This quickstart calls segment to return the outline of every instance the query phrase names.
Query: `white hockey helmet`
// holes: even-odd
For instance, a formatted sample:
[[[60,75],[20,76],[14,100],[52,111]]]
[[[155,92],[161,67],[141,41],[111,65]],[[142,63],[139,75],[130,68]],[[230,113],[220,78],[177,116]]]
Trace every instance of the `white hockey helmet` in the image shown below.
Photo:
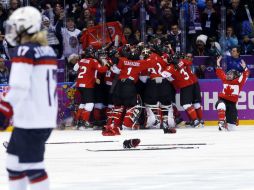
[[[21,34],[25,33],[28,34],[33,34],[41,30],[42,17],[41,14],[38,9],[35,8],[30,6],[25,6],[27,7],[23,7],[19,8],[12,13],[8,19],[6,23],[5,30],[5,37],[9,44],[13,46],[14,46],[18,45],[20,40]]]

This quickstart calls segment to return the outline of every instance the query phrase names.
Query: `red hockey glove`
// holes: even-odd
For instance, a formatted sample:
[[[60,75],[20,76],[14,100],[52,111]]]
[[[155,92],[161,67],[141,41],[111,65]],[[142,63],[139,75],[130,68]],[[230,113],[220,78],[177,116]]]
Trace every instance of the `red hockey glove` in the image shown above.
[[[10,118],[11,118],[13,114],[13,110],[11,105],[8,102],[2,101],[0,103],[0,130],[4,130],[9,126]]]

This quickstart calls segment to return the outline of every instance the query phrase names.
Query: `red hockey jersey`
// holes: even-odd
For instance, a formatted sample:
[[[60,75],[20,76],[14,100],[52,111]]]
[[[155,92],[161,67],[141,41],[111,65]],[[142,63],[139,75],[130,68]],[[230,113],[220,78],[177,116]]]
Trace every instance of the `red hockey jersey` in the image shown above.
[[[157,77],[161,77],[162,71],[166,69],[167,65],[167,63],[158,55],[154,53],[153,54],[152,53],[148,59],[146,59],[148,66],[148,73],[150,78],[152,79]]]
[[[193,77],[189,74],[188,70],[188,66],[192,63],[186,60],[180,60],[178,66],[180,67],[177,69],[173,66],[175,65],[170,65],[162,72],[162,76],[165,78],[169,78],[172,83],[173,83],[174,87],[179,88],[183,88],[191,85],[195,83]]]
[[[79,72],[78,73],[78,74],[76,82],[76,87],[90,88],[94,88],[96,80],[96,71],[103,73],[107,71],[109,67],[100,65],[100,64],[96,59],[88,58],[84,58],[86,59],[82,59],[74,66],[74,70]]]
[[[120,68],[119,79],[130,79],[134,81],[135,82],[137,82],[139,77],[140,72],[148,68],[146,62],[147,61],[141,60],[130,60],[124,57],[121,57],[119,60],[119,64],[118,62],[117,67],[119,70]]]
[[[219,97],[233,102],[237,102],[239,97],[239,94],[243,87],[243,86],[247,80],[247,79],[249,75],[249,70],[246,68],[242,74],[241,75],[241,76],[233,80],[226,80],[226,75],[222,69],[223,68],[217,68],[216,71],[216,75],[222,80],[223,84],[223,89],[221,93],[219,93]]]

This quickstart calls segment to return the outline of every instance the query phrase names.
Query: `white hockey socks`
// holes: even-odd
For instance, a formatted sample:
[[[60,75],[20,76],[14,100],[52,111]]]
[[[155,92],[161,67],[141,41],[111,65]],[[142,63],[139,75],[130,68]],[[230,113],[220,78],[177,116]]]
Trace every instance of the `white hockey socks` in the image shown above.
[[[9,189],[12,190],[25,190],[27,189],[28,179],[25,177],[21,178],[23,179],[9,180]]]
[[[48,178],[42,181],[30,184],[30,190],[49,190],[49,179]]]

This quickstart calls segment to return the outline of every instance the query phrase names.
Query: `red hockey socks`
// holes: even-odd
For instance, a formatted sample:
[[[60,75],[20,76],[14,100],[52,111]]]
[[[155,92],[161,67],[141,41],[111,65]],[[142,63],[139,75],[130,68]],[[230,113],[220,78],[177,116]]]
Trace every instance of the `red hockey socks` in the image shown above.
[[[82,113],[84,110],[85,109],[81,109],[79,108],[76,113],[75,116],[75,120],[78,121],[81,117]]]
[[[219,109],[218,112],[218,117],[219,121],[224,121],[226,117],[225,112],[225,110],[221,109]]]
[[[188,116],[192,121],[196,120],[198,116],[197,117],[197,113],[194,107],[195,106],[192,106],[188,108],[187,107],[186,111],[188,115]]]
[[[203,113],[201,107],[197,109],[195,109],[197,114],[198,119],[201,120],[202,120],[203,117]]]
[[[82,119],[82,120],[87,121],[89,121],[90,115],[91,112],[88,111],[84,109],[83,113],[82,111],[82,117],[81,115]]]
[[[95,121],[99,121],[102,120],[102,112],[101,114],[102,110],[103,109],[94,108],[93,111],[93,116]]]

